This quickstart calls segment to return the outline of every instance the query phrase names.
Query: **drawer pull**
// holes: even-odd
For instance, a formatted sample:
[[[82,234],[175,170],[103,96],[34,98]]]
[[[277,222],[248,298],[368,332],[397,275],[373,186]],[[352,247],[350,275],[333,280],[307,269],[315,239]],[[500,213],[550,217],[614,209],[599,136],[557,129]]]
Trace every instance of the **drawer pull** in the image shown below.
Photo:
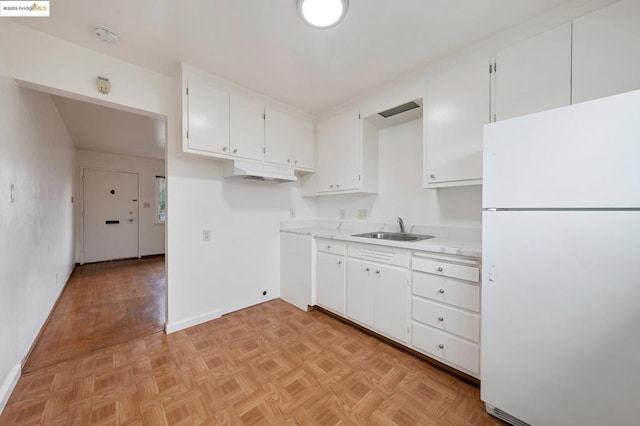
[[[439,293],[442,294],[446,293],[445,292],[445,290],[441,288],[440,290],[439,288]]]
[[[440,349],[444,349],[444,344],[439,344],[438,347]]]
[[[438,267],[437,270],[438,272],[442,272],[443,270],[443,268],[442,267]]]
[[[444,317],[440,316],[439,318],[438,316],[438,320],[441,322],[442,322],[444,321]]]

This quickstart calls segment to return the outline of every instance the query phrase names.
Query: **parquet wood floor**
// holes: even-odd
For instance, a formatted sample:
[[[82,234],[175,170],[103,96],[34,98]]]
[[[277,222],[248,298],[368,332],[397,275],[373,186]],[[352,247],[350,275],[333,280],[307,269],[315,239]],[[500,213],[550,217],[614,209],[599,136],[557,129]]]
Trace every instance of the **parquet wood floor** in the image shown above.
[[[486,425],[503,424],[485,413],[478,389],[419,359],[318,311],[305,313],[279,299],[226,315],[221,318],[169,335],[158,333],[98,350],[86,355],[26,374],[20,380],[0,420],[0,426],[34,424],[69,425],[212,425],[216,424],[231,425]]]
[[[165,319],[165,272],[164,255],[145,258],[97,263],[77,266],[23,368],[24,373],[32,371],[86,354],[98,349],[130,341],[163,330]]]

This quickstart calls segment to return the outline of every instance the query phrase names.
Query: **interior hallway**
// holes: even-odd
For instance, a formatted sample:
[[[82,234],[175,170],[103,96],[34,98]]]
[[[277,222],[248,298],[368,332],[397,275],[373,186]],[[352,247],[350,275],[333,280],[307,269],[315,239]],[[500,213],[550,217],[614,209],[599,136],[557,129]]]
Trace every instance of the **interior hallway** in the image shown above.
[[[88,264],[76,267],[49,320],[27,360],[23,369],[23,373],[31,372],[60,362],[85,356],[95,350],[131,341],[163,330],[165,319],[165,256],[153,256],[153,257]]]

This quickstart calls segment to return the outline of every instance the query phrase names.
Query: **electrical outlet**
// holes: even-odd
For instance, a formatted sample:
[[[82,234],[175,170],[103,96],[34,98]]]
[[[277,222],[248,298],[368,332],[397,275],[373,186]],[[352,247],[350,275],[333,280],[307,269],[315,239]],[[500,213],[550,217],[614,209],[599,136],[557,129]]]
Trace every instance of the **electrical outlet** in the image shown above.
[[[345,211],[344,209],[340,209],[339,214],[340,219],[345,219]]]
[[[295,218],[295,208],[290,208],[289,217],[291,218]]]
[[[203,229],[203,241],[210,241],[211,239],[211,231],[209,229],[205,229],[204,231]]]
[[[367,209],[359,209],[358,212],[358,219],[361,220],[366,220],[367,218]]]

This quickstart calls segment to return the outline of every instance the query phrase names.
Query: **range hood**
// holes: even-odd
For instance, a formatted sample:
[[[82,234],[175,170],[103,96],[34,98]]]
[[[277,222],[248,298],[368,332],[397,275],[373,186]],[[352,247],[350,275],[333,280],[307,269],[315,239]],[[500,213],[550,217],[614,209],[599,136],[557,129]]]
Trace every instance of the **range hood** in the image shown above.
[[[229,177],[240,178],[249,180],[268,181],[276,182],[280,183],[297,181],[293,168],[284,166],[271,165],[262,163],[256,163],[248,161],[235,160],[226,163],[224,167],[224,176]]]

